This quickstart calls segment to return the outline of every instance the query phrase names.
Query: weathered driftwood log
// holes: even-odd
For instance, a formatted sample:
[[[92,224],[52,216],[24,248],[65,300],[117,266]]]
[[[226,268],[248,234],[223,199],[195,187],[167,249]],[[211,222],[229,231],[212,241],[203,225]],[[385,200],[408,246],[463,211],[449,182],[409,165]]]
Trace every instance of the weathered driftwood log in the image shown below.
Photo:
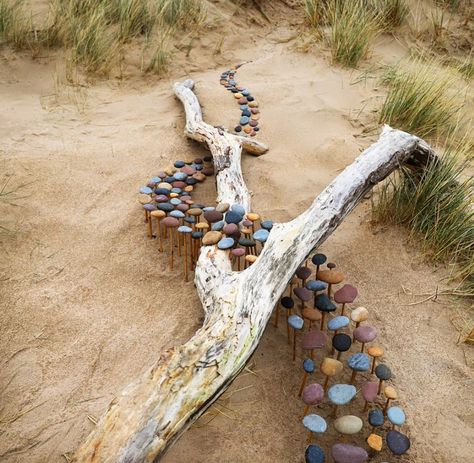
[[[385,127],[378,141],[367,149],[318,196],[307,210],[290,222],[275,224],[263,250],[255,264],[240,273],[232,272],[227,253],[212,247],[202,247],[195,275],[195,284],[205,312],[204,324],[187,343],[163,352],[154,365],[125,389],[112,403],[82,447],[76,453],[75,460],[79,462],[101,462],[120,463],[151,462],[158,459],[174,440],[217,399],[242,369],[256,348],[274,307],[300,263],[329,236],[371,188],[412,157],[421,158],[432,155],[430,148],[419,138],[400,131]],[[218,201],[241,204],[250,211],[250,197],[241,173],[240,158],[242,145],[259,153],[265,151],[265,147],[255,141],[241,138],[203,122],[199,103],[192,89],[192,80],[174,85],[175,94],[184,105],[187,119],[185,133],[192,138],[208,144],[216,166]]]

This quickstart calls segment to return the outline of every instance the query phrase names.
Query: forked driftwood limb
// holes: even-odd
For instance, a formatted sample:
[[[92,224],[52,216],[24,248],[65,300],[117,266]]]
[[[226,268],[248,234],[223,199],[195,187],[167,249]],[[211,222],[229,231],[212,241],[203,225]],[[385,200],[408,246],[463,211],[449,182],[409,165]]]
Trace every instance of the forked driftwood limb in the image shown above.
[[[164,351],[155,363],[113,400],[108,409],[82,447],[76,452],[75,462],[125,463],[150,462],[158,460],[163,453],[222,393],[243,368],[257,346],[274,307],[300,263],[331,234],[371,188],[412,157],[422,159],[433,154],[430,148],[419,138],[386,126],[377,142],[368,148],[349,166],[317,197],[309,208],[290,222],[275,224],[261,254],[252,266],[241,272],[232,272],[227,252],[218,250],[215,246],[202,247],[195,275],[195,284],[205,312],[204,324],[187,343]],[[175,94],[183,103],[186,113],[186,135],[207,144],[214,158],[219,202],[238,203],[250,211],[250,196],[242,176],[240,161],[242,147],[261,153],[267,148],[255,141],[233,135],[220,128],[213,127],[203,121],[198,99],[192,90],[193,84],[190,80],[174,85]]]

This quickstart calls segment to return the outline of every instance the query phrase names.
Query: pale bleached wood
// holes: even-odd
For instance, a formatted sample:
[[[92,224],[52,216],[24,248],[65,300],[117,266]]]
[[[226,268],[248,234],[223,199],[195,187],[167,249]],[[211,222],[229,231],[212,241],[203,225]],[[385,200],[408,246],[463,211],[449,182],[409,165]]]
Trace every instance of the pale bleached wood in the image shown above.
[[[127,463],[150,462],[155,460],[218,398],[241,370],[257,346],[274,307],[298,266],[310,252],[327,238],[372,187],[412,157],[432,156],[432,150],[420,139],[412,135],[385,127],[378,141],[367,149],[320,194],[306,211],[288,223],[275,224],[262,253],[250,268],[240,273],[232,272],[227,253],[212,247],[202,247],[195,275],[195,283],[205,311],[205,319],[203,325],[188,342],[163,352],[153,366],[126,388],[112,403],[82,447],[76,452],[75,462]],[[182,102],[186,112],[186,132],[189,137],[207,143],[214,158],[216,168],[218,200],[233,203],[238,202],[250,211],[250,196],[243,180],[240,165],[240,139],[218,128],[213,127],[203,122],[198,100],[192,90],[192,82],[175,83],[174,91]]]

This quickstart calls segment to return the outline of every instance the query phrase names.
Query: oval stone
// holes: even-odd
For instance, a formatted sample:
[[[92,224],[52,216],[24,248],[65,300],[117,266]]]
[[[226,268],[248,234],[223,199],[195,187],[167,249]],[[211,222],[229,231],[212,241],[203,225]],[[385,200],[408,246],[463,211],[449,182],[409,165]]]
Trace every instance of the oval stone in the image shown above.
[[[243,216],[233,211],[228,211],[225,216],[225,219],[226,223],[231,224],[237,224],[241,222],[243,218]]]
[[[352,344],[352,338],[348,335],[343,333],[339,333],[333,337],[332,342],[333,347],[339,352],[345,352],[350,349],[350,348]]]
[[[362,343],[367,343],[373,341],[377,336],[377,330],[375,327],[368,325],[362,325],[353,330],[353,334],[354,338],[358,341]]]
[[[231,251],[232,253],[232,255],[237,257],[241,257],[245,255],[245,250],[242,248],[235,248]]]
[[[177,231],[181,233],[187,233],[185,234],[192,233],[192,228],[191,228],[187,226],[183,225],[179,227],[178,227]]]
[[[203,245],[213,245],[218,243],[222,237],[222,233],[218,231],[210,231],[205,234],[202,241]]]
[[[355,396],[357,392],[356,387],[352,385],[346,384],[337,384],[330,387],[328,391],[328,397],[331,402],[336,405],[344,405],[350,402]]]
[[[362,385],[361,391],[363,398],[368,402],[373,402],[376,400],[378,393],[378,383],[372,382],[367,382]]]
[[[301,266],[303,267],[299,267],[296,271],[296,276],[301,279],[306,280],[311,274],[312,272],[310,271],[312,270],[307,267]]]
[[[350,322],[348,317],[344,316],[337,316],[329,321],[327,325],[328,329],[333,331],[341,329],[349,325]]]
[[[384,423],[384,416],[383,412],[379,409],[374,409],[369,412],[368,417],[369,424],[374,427],[378,427],[383,425]]]
[[[310,444],[306,449],[305,454],[305,463],[325,463],[326,460],[325,457],[324,451],[318,446],[314,444]]]
[[[347,415],[339,418],[335,420],[334,425],[335,429],[340,433],[349,435],[359,433],[363,426],[363,420],[357,416],[353,415]]]
[[[364,307],[358,307],[351,312],[351,319],[355,322],[359,323],[367,320],[369,315],[368,310]]]
[[[221,221],[223,219],[223,215],[222,213],[215,210],[211,211],[207,211],[204,213],[204,217],[209,223],[213,223]]]
[[[318,404],[323,401],[324,395],[324,388],[319,384],[315,383],[306,386],[303,390],[302,394],[302,398],[303,402],[307,405],[314,405]]]
[[[183,219],[185,216],[185,215],[182,211],[176,210],[172,210],[169,215],[172,217],[179,219]]]
[[[297,315],[292,315],[288,317],[288,323],[293,329],[297,329],[298,330],[302,329],[304,324],[304,320],[300,317]]]
[[[345,284],[345,285],[334,293],[334,300],[338,303],[352,303],[356,298],[358,294],[358,292],[356,288],[351,285],[347,284]]]
[[[326,290],[328,286],[325,282],[318,280],[308,280],[306,284],[306,288],[311,291],[317,292]]]
[[[229,209],[230,205],[227,203],[219,203],[216,207],[215,211],[216,210],[218,212],[224,213]]]
[[[303,361],[303,368],[306,373],[310,373],[314,372],[315,367],[314,363],[315,362],[311,359],[308,358]]]
[[[404,424],[405,420],[405,414],[401,408],[395,406],[393,407],[388,408],[387,413],[387,417],[391,423],[398,426],[402,426]]]
[[[141,188],[140,186],[139,192],[142,194],[146,194],[148,195],[153,193],[153,189],[147,186],[142,186]]]
[[[384,364],[380,364],[376,366],[375,370],[375,374],[379,380],[389,380],[391,377],[391,371],[389,367]]]
[[[246,212],[244,207],[241,205],[236,203],[231,206],[231,211],[232,211],[242,216],[242,217],[244,216]]]
[[[294,300],[290,297],[286,296],[282,298],[280,302],[283,307],[289,310],[293,308],[294,306]]]
[[[405,435],[395,430],[392,430],[387,433],[386,438],[387,444],[392,453],[396,455],[401,455],[407,452],[410,447],[410,442],[409,438]]]
[[[314,254],[312,258],[312,263],[315,265],[321,265],[325,263],[327,259],[326,255],[319,253],[315,254]]]
[[[264,243],[268,239],[269,233],[269,231],[264,229],[261,229],[259,230],[253,234],[253,239],[260,242]]]
[[[321,433],[325,432],[327,428],[327,424],[325,420],[321,416],[314,414],[308,414],[310,415],[306,415],[303,419],[303,425],[310,431],[316,433]]]
[[[249,117],[245,116],[242,116],[239,121],[240,125],[247,125],[249,122]]]
[[[326,294],[317,294],[315,298],[315,307],[321,311],[326,312],[332,312],[336,310],[336,305],[334,305]]]
[[[231,223],[226,225],[225,225],[222,230],[224,234],[231,235],[235,233],[240,230],[236,224]]]
[[[367,371],[370,367],[370,361],[369,356],[364,353],[359,352],[350,356],[348,360],[348,364],[350,368],[356,371],[361,371],[359,372]]]
[[[157,206],[159,210],[162,210],[166,212],[171,212],[173,209],[174,211],[174,206],[172,204],[168,203],[159,203]]]
[[[305,288],[303,287],[298,287],[293,290],[293,291],[296,297],[302,301],[306,301],[304,302],[311,300],[312,296],[311,292]]]
[[[222,250],[230,249],[234,244],[235,243],[234,239],[230,238],[231,237],[227,237],[222,239],[217,243],[217,247]]]
[[[334,376],[342,372],[343,368],[343,364],[339,361],[335,359],[327,357],[325,358],[324,358],[321,364],[321,371],[324,375],[329,376]]]
[[[155,201],[159,203],[168,202],[168,198],[169,199],[166,195],[160,195],[162,194],[155,196]]]
[[[384,388],[384,394],[386,398],[392,400],[396,400],[398,397],[397,391],[392,386],[388,386]]]
[[[212,224],[211,229],[213,231],[218,231],[222,230],[225,224],[225,223],[223,220]]]
[[[269,220],[266,220],[261,222],[261,228],[268,230],[271,230],[273,226],[273,221]]]
[[[336,463],[365,463],[368,458],[368,453],[362,448],[349,444],[335,444],[331,450],[331,454],[335,462]]]
[[[308,332],[303,336],[302,346],[304,350],[311,350],[324,347],[326,344],[328,339],[327,334],[321,331],[317,330],[312,331]]]

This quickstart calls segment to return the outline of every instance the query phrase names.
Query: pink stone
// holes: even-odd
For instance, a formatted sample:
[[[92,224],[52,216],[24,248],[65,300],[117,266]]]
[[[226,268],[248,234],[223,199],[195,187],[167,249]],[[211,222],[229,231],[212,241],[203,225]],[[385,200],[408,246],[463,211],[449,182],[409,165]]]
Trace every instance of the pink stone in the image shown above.
[[[324,347],[326,345],[328,338],[327,334],[321,331],[317,330],[312,331],[308,332],[304,335],[303,339],[302,344],[304,350],[311,350]]]
[[[323,387],[319,384],[315,384],[311,384],[307,386],[303,389],[302,398],[306,405],[315,405],[323,401],[324,395],[324,391]]]
[[[365,382],[361,389],[362,395],[367,402],[374,402],[378,394],[378,383],[370,382]]]
[[[368,325],[361,325],[353,331],[353,335],[356,340],[362,343],[367,343],[373,341],[377,336],[377,330],[375,327]]]

